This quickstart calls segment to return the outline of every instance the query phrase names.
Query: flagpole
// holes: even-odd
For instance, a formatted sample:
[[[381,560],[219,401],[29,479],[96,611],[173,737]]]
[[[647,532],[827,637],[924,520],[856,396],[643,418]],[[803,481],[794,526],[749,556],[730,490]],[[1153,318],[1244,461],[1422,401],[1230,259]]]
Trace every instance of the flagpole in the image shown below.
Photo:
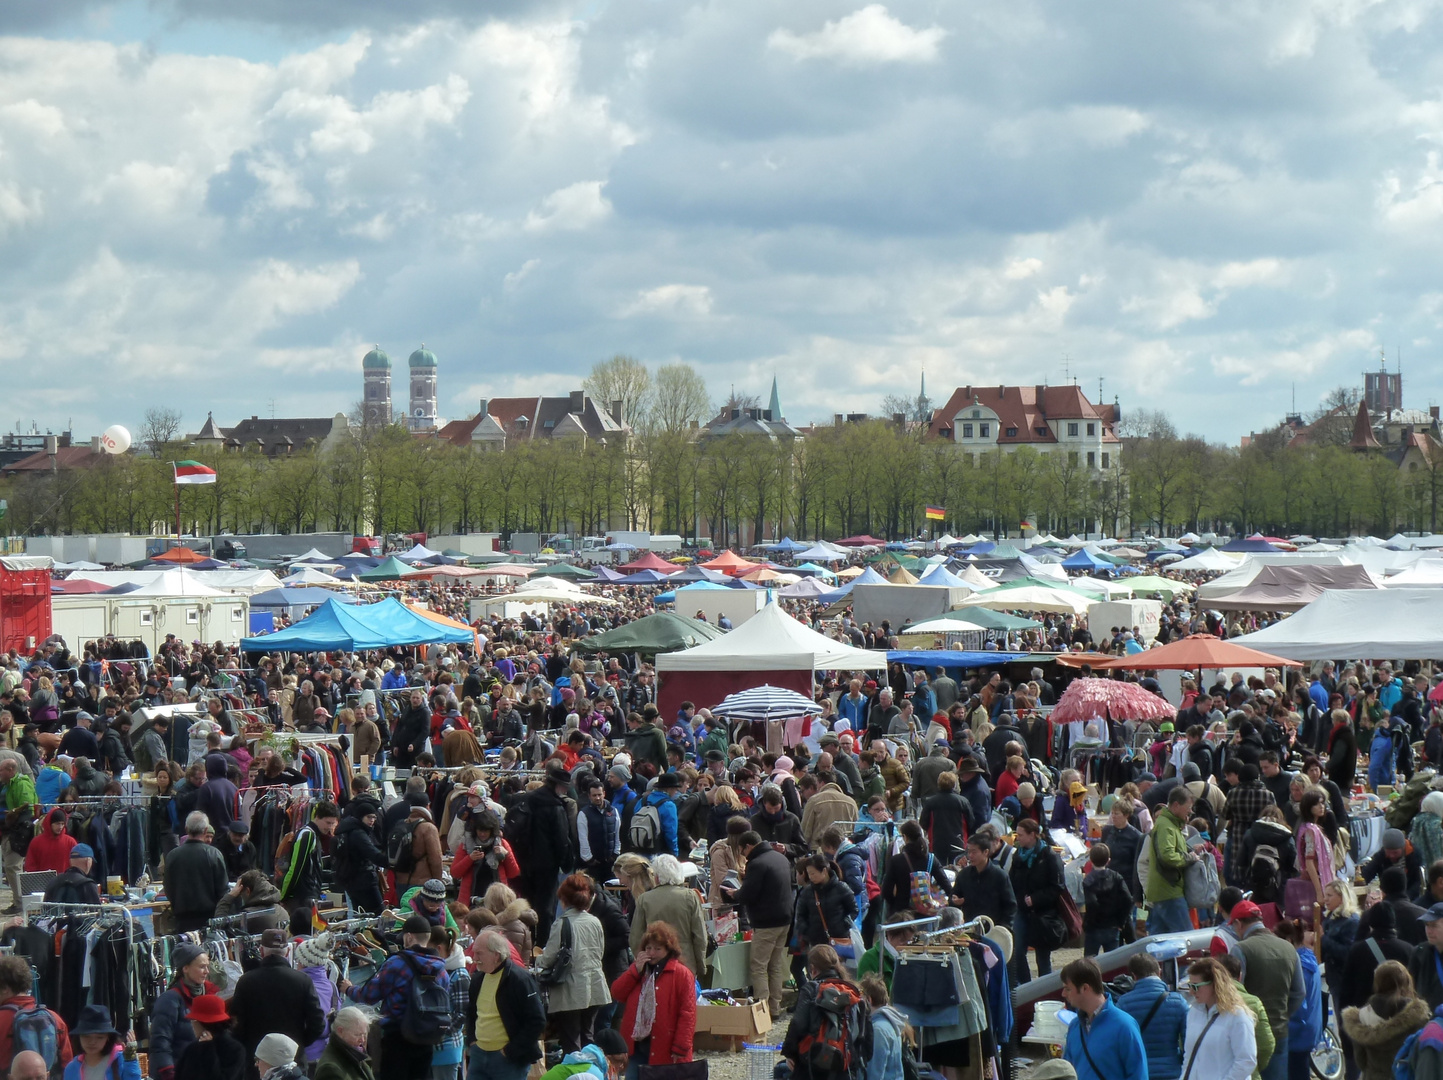
[[[177,544],[179,544],[181,533],[180,528],[181,516],[180,511],[181,509],[180,504],[181,494],[177,476],[175,472],[176,462],[171,462],[173,473],[173,483],[175,490],[175,520]]]

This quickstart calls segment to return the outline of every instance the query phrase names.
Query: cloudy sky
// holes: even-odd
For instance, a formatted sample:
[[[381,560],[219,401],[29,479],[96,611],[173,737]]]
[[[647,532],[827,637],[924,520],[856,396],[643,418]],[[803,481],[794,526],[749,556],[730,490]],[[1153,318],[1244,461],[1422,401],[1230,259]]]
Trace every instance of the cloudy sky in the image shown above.
[[[1443,88],[1443,0],[1135,0],[1102,4],[650,0],[127,0],[5,0],[0,10],[0,354],[6,394],[0,421],[90,433],[169,403],[194,431],[209,409],[223,425],[250,414],[317,415],[348,409],[360,395],[360,356],[375,342],[400,361],[423,340],[440,358],[441,414],[466,415],[480,397],[570,391],[595,361],[615,353],[697,366],[719,402],[731,388],[764,396],[774,372],[794,424],[876,407],[887,392],[913,392],[923,369],[934,399],[958,385],[1080,380],[1090,396],[1171,411],[1182,426],[1229,442],[1300,407],[1401,351],[1407,405],[1443,402]]]

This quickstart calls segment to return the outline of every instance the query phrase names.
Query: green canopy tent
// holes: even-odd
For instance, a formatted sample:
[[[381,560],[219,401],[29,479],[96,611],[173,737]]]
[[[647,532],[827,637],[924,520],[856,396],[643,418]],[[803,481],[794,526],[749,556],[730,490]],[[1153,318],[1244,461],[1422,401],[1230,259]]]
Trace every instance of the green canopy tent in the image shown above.
[[[364,582],[375,582],[399,580],[415,569],[395,557],[391,556],[373,568],[363,571],[358,575],[358,579]]]
[[[1176,595],[1187,595],[1195,590],[1185,583],[1155,575],[1145,575],[1120,579],[1122,583],[1128,586],[1136,597],[1155,597],[1170,603]]]
[[[941,621],[953,622],[965,625],[957,628],[973,627],[997,631],[1019,631],[1039,629],[1043,626],[1041,622],[983,608],[965,608],[947,612],[918,623],[917,626],[925,625],[930,626]],[[903,633],[919,632],[912,627],[905,627],[898,632]]]
[[[638,652],[647,655],[685,650],[722,636],[725,632],[707,623],[666,612],[660,612],[639,619],[610,631],[583,639],[576,646],[577,651],[585,653],[607,652],[612,653]]]
[[[579,580],[590,580],[598,577],[595,573],[587,569],[566,563],[561,563],[553,566],[544,568],[541,572],[550,577]]]

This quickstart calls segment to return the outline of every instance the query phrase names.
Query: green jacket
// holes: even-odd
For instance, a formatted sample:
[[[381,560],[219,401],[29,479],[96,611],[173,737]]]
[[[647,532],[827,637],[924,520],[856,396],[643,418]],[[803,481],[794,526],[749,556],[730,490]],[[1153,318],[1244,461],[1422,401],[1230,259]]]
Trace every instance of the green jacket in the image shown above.
[[[1270,1061],[1276,1046],[1276,1040],[1268,1019],[1266,1009],[1258,998],[1248,993],[1239,985],[1237,989],[1242,1000],[1253,1012],[1256,1018],[1255,1029],[1255,1038],[1257,1054],[1257,1065],[1252,1074],[1253,1080],[1259,1080],[1261,1071]]]
[[[1152,903],[1184,897],[1184,879],[1183,870],[1186,866],[1188,853],[1184,832],[1184,823],[1166,806],[1157,812],[1153,829],[1146,841],[1152,848],[1152,861],[1144,891],[1146,900]]]
[[[412,907],[414,898],[420,894],[423,886],[415,886],[403,893],[397,906],[398,919],[392,931],[400,930],[406,920],[416,910]],[[442,909],[445,914],[445,926],[459,933],[459,928],[448,906],[444,905]]]
[[[1290,1016],[1301,1003],[1303,994],[1303,974],[1296,949],[1288,942],[1270,932],[1260,924],[1254,924],[1243,935],[1237,948],[1243,959],[1245,983],[1248,991],[1260,999],[1267,1009],[1276,1040],[1286,1038]]]
[[[857,975],[858,982],[867,974],[880,974],[890,994],[894,966],[891,958],[882,952],[882,946],[880,942],[864,952],[858,960]]]
[[[725,725],[719,725],[710,731],[700,744],[698,752],[704,761],[707,752],[711,750],[719,750],[724,756],[728,756],[729,744],[727,732]]]
[[[33,779],[28,775],[17,774],[4,789],[4,805],[7,812],[29,806],[33,809],[38,801],[36,790]]]

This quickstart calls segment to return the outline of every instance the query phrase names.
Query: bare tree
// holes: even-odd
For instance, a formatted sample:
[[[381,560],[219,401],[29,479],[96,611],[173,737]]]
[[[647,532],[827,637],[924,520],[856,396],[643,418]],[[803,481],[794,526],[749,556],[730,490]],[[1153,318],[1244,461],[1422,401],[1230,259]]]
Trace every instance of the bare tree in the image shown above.
[[[1355,420],[1362,393],[1358,387],[1340,385],[1328,392],[1324,397],[1318,408],[1306,417],[1310,425],[1307,438],[1309,443],[1316,446],[1346,446],[1352,439]]]
[[[1176,439],[1178,434],[1174,425],[1166,414],[1158,410],[1139,409],[1128,411],[1117,425],[1117,435],[1125,441],[1146,438]]]
[[[162,457],[166,447],[176,439],[180,432],[182,415],[180,411],[168,407],[154,406],[145,411],[140,434],[142,443],[146,446],[152,457]]]
[[[706,419],[710,411],[710,399],[705,382],[697,371],[688,364],[678,363],[663,366],[656,371],[652,410],[652,420],[656,428],[667,433],[674,433],[686,429],[692,422]]]
[[[609,410],[614,402],[621,402],[623,422],[629,423],[644,416],[650,405],[651,376],[644,364],[634,358],[623,355],[616,355],[610,359],[596,364],[583,384],[585,390],[602,410]]]

